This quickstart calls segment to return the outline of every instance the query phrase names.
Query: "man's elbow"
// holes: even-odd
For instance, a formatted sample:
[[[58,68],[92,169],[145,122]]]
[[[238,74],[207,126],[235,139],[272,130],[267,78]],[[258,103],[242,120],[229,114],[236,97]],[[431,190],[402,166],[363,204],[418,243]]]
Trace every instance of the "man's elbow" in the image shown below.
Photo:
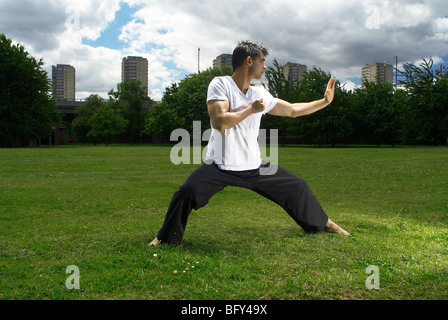
[[[224,125],[223,121],[215,120],[216,121],[212,121],[212,124],[213,128],[217,130],[221,133],[222,133],[227,129]]]
[[[222,133],[227,129],[223,126],[219,126],[220,127],[214,129],[218,130],[221,134]]]
[[[295,108],[292,113],[290,117],[292,118],[296,118],[306,116],[312,113],[313,112],[311,112],[305,108],[301,107],[297,108]]]
[[[301,111],[299,110],[293,110],[288,116],[288,117],[293,118],[297,118],[303,115]]]

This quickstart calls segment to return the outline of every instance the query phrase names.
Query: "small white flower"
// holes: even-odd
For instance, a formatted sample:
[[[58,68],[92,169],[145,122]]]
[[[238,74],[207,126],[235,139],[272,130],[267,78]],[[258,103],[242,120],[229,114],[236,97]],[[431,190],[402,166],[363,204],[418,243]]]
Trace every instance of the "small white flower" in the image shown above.
[[[176,274],[177,274],[177,270],[174,270],[173,273]]]
[[[154,257],[157,257],[157,254],[153,254]]]

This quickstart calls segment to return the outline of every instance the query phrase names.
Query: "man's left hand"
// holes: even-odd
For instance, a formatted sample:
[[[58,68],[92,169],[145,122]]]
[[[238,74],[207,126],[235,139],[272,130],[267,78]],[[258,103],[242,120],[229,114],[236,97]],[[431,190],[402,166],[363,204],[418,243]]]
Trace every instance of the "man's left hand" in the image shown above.
[[[335,92],[335,86],[336,82],[335,78],[333,78],[329,80],[326,90],[325,95],[325,101],[329,104],[333,101]]]

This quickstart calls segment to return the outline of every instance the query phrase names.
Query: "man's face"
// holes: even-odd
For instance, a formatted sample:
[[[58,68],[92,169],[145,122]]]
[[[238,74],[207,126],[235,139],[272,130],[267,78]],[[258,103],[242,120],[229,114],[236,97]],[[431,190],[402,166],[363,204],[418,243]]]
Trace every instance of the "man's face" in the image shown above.
[[[252,65],[250,66],[249,73],[254,79],[260,80],[262,77],[266,69],[265,62],[265,57],[264,55],[261,51],[259,55],[256,59],[252,59]]]

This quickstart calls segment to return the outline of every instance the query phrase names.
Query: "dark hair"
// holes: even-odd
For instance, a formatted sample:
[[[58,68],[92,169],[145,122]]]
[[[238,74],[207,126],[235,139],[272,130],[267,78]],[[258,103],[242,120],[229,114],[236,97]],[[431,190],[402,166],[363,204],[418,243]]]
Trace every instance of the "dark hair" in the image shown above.
[[[249,56],[253,59],[257,58],[261,52],[266,56],[268,55],[268,50],[264,47],[262,43],[257,42],[245,41],[240,41],[237,47],[234,49],[232,57],[232,66],[234,71],[241,66],[247,57]]]

